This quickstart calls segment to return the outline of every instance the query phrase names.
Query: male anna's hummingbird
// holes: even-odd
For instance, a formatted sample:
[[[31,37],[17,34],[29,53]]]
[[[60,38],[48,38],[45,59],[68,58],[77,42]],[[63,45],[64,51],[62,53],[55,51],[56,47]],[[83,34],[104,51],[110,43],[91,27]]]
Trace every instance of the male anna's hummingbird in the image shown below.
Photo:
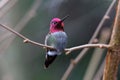
[[[63,21],[69,16],[67,16],[62,19],[57,18],[53,18],[50,23],[50,30],[48,34],[45,39],[45,45],[47,45],[51,46],[55,48],[55,50],[47,49],[46,56],[45,65],[44,63],[45,68],[49,68],[48,67],[55,59],[55,58],[63,52],[65,47],[66,47],[67,40],[67,36],[65,32],[64,31],[64,25]]]

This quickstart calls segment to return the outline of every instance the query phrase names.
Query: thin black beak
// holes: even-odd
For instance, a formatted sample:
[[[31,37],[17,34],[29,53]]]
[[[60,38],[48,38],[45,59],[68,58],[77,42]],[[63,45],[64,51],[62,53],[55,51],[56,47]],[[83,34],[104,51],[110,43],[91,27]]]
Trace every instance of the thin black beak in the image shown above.
[[[61,23],[62,22],[70,16],[68,15],[67,15],[61,19]]]
[[[58,22],[56,26],[60,25],[63,21],[69,17],[69,15],[66,15],[66,16],[62,18],[60,22],[59,23]]]

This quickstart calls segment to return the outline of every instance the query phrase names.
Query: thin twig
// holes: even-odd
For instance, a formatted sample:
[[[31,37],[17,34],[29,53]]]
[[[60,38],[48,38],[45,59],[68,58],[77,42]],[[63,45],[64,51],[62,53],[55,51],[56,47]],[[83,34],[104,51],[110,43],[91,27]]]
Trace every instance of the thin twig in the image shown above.
[[[18,36],[23,39],[24,39],[23,42],[25,43],[29,43],[40,46],[45,47],[51,49],[55,49],[53,47],[45,45],[35,42],[31,40],[19,33],[9,27],[8,27],[4,25],[0,24],[0,26],[4,28]]]
[[[98,69],[99,63],[100,63],[103,56],[103,54],[105,50],[106,49],[102,49],[102,50],[98,48],[96,48],[93,53],[90,61],[85,73],[83,80],[93,80],[93,79],[94,76],[97,70],[98,73],[97,67]],[[110,28],[103,28],[100,34],[99,41],[101,43],[108,43],[108,40],[109,42],[111,32]],[[101,77],[96,78],[98,79],[94,79],[95,80],[97,80],[101,78]],[[101,70],[101,72],[102,72],[102,71]],[[101,75],[100,74],[100,76],[101,76]]]
[[[41,0],[35,0],[33,4],[32,4],[30,8],[21,19],[14,28],[14,29],[16,32],[20,32],[31,19],[36,16],[36,12],[38,9],[41,3]],[[2,42],[3,46],[0,46],[0,50],[1,48],[3,52],[0,53],[4,53],[5,49],[7,49],[13,41],[14,40],[16,36],[12,36],[12,33],[6,32],[5,35],[3,34],[4,37],[1,38],[0,41],[8,39],[10,39],[6,41],[8,42],[3,42],[3,44]],[[7,44],[6,45],[6,43],[7,43]]]
[[[36,16],[36,12],[40,5],[41,1],[42,0],[35,0],[35,1],[31,7],[23,17],[14,28],[15,31],[20,32],[24,27],[32,18]],[[1,41],[9,37],[10,35],[11,37],[11,33],[7,32],[1,37],[0,41]]]
[[[43,47],[51,49],[55,49],[51,46],[49,46],[39,43],[38,43],[29,39],[21,34],[17,32],[11,28],[4,25],[0,24],[0,26],[15,34],[21,38],[25,40],[22,41],[25,43],[29,43]],[[104,44],[85,44],[87,45],[83,45],[79,46],[66,49],[64,50],[70,52],[76,50],[78,50],[82,48],[86,48],[95,47],[104,48],[108,48],[111,46]],[[72,61],[71,68],[73,68],[76,63],[72,60],[71,63]],[[69,71],[70,71],[70,70],[69,69]]]
[[[83,56],[87,54],[86,52],[90,49],[86,48],[84,49],[80,52],[80,54],[75,58],[76,59],[72,61],[66,71],[63,75],[61,80],[66,80],[70,74],[73,69],[76,63],[77,64],[83,57]],[[111,11],[116,1],[117,0],[113,0],[111,4],[107,10],[105,14],[99,24],[92,37],[89,42],[89,44],[91,44],[98,34],[104,23],[108,18],[109,14]],[[74,64],[73,65],[73,63],[74,63]]]
[[[84,44],[86,45],[82,45],[70,48],[66,49],[65,48],[66,54],[72,53],[70,52],[77,50],[84,48],[86,48],[96,47],[101,48],[109,48],[110,46],[111,45],[103,44]]]
[[[51,49],[56,49],[51,46],[46,45],[39,43],[36,42],[29,39],[21,34],[17,32],[11,28],[4,25],[0,24],[0,26],[15,34],[21,38],[25,40],[22,41],[25,43],[29,43],[43,47]],[[65,49],[66,54],[67,53],[71,53],[70,52],[84,48],[96,47],[103,48],[109,48],[110,46],[106,44],[87,44],[83,45],[70,48]]]

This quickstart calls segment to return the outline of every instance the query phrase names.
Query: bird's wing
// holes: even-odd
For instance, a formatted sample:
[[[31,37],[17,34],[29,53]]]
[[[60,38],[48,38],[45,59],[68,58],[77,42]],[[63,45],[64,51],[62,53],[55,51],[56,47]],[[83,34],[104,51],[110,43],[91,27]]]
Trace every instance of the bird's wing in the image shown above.
[[[45,45],[53,46],[53,48],[56,41],[56,38],[52,35],[50,33],[48,34],[47,35],[45,39]]]

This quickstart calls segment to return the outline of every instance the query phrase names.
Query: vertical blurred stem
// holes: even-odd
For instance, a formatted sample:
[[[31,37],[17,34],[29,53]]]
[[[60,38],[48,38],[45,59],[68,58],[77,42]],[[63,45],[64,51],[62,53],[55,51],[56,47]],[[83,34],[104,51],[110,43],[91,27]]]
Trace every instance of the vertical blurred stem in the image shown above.
[[[108,50],[106,58],[105,68],[104,71],[103,80],[116,80],[117,78],[118,67],[120,62],[120,0],[118,0],[116,15],[114,24],[111,38],[110,42],[111,48],[109,49]]]
[[[10,0],[1,0],[0,3],[0,9],[6,5]]]
[[[93,77],[95,73],[101,59],[104,51],[104,49],[102,49],[96,48],[94,51],[93,55],[90,62],[88,66],[88,68],[84,77],[83,80],[93,80]],[[99,41],[100,43],[104,43],[108,42],[110,35],[110,29],[106,28],[108,29],[105,28],[105,30],[104,28],[100,36]]]
[[[95,74],[93,78],[93,80],[101,80],[103,75],[104,68],[105,64],[105,57],[102,63],[99,68]]]
[[[1,74],[4,76],[0,77],[0,80],[10,80],[10,78],[8,77],[15,78],[16,78],[16,75],[22,76],[22,77],[19,78],[22,80],[24,80],[22,79],[27,77],[23,77],[23,74],[22,71],[19,70],[18,67],[14,66],[15,65],[10,65],[10,62],[8,65],[8,61],[7,63],[6,58],[3,58],[1,54],[5,53],[5,52],[9,46],[10,47],[11,47],[11,43],[12,43],[16,36],[11,34],[12,33],[7,32],[2,36],[6,36],[1,38],[3,38],[4,39],[0,39],[1,42],[1,40],[5,40],[4,43],[3,41],[1,46],[0,44],[0,63],[2,63],[2,65],[0,67],[2,66],[3,73]],[[41,0],[34,0],[34,3],[32,4],[30,9],[26,13],[23,17],[14,28],[14,30],[17,30],[15,31],[20,32],[31,19],[36,16],[37,12],[38,9],[41,3]],[[1,13],[5,13],[4,14],[10,10],[12,10],[10,9],[16,4],[13,5],[12,3],[11,6],[8,7],[12,7],[10,8],[4,8],[6,9],[2,11],[4,12],[0,12],[0,18],[4,15]],[[14,60],[16,60],[16,59],[14,56]],[[19,0],[15,0],[13,1],[17,1]],[[16,69],[18,72],[16,73]],[[11,63],[12,64],[15,62]],[[12,1],[14,0],[10,0]],[[16,74],[14,74],[15,72]],[[11,80],[13,80],[12,78]]]
[[[36,12],[38,9],[40,5],[41,1],[42,0],[35,0],[29,11],[28,11],[18,23],[15,27],[14,30],[17,30],[15,31],[20,32],[31,19],[36,16]],[[7,49],[15,38],[17,36],[15,36],[11,34],[8,33],[10,32],[7,33],[3,36],[6,36],[2,38],[4,39],[0,39],[1,40],[3,40],[9,37],[8,42],[6,42],[3,44],[4,45],[0,47],[0,50],[3,51],[4,54],[5,49]],[[4,47],[4,51],[3,49]],[[2,53],[2,52],[1,51],[1,53]]]
[[[1,18],[13,8],[18,1],[19,0],[8,0],[8,1],[5,6],[0,8],[0,18]],[[2,0],[0,0],[0,1],[1,1]]]

